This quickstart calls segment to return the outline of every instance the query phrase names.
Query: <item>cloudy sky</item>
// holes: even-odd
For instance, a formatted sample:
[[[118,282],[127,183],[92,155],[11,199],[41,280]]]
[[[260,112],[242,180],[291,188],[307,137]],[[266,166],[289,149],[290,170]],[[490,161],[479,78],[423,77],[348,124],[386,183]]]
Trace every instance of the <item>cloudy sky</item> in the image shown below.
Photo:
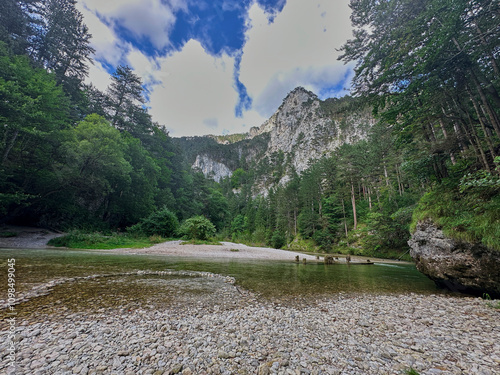
[[[89,80],[102,91],[109,85],[109,75],[119,65],[128,65],[141,77],[148,92],[148,106],[154,120],[166,126],[172,136],[237,133],[246,132],[253,126],[259,126],[277,110],[285,95],[299,85],[315,93],[321,98],[345,96],[352,74],[352,67],[337,61],[338,49],[351,35],[349,0],[78,0],[78,6],[93,37],[92,44],[96,50],[95,65],[91,68]]]

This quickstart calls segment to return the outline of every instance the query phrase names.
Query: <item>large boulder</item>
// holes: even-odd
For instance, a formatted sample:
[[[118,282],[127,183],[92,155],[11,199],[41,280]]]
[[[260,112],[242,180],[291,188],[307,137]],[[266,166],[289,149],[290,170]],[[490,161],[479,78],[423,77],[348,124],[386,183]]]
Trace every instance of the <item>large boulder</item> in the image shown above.
[[[458,292],[480,295],[487,293],[493,298],[500,298],[500,251],[490,249],[479,243],[470,243],[454,240],[445,236],[442,230],[429,220],[425,220],[418,223],[415,231],[408,242],[411,249],[410,254],[416,262],[417,269],[426,275],[440,286]]]

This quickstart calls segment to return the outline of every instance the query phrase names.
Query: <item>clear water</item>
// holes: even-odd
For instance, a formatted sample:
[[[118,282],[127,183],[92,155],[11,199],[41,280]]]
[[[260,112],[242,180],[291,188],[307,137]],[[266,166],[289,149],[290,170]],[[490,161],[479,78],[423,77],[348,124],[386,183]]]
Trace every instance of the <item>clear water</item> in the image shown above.
[[[265,261],[230,259],[204,259],[158,256],[112,254],[95,251],[71,250],[20,250],[0,249],[0,269],[7,270],[7,259],[16,258],[17,291],[29,290],[33,285],[46,282],[61,277],[65,277],[120,273],[141,270],[159,271],[168,269],[183,270],[206,271],[235,277],[237,285],[266,297],[301,296],[310,296],[343,292],[350,293],[434,293],[438,292],[433,282],[416,270],[414,265],[406,263],[397,264],[351,265],[340,264],[328,265],[310,262],[306,264],[283,261]],[[0,284],[0,293],[6,294],[6,282]]]

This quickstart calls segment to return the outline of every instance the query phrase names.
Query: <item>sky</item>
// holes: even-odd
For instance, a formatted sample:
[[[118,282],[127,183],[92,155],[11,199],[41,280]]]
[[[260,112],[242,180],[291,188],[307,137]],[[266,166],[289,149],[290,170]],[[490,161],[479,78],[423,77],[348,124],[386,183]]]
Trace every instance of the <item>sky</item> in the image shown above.
[[[154,121],[165,126],[173,137],[213,134],[230,134],[247,132],[252,126],[260,126],[276,111],[288,93],[298,86],[308,89],[323,99],[347,95],[354,68],[337,60],[338,50],[348,39],[352,38],[348,0],[78,0],[77,7],[82,14],[92,36],[92,45],[96,51],[87,81],[104,92],[110,83],[110,75],[119,65],[131,67],[142,80],[147,96],[147,105]]]

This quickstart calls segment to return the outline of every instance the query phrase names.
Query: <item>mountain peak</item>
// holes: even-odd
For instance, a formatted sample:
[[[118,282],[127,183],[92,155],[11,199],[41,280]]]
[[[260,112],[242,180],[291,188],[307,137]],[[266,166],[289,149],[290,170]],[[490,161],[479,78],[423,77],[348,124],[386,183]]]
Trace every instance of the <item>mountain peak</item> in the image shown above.
[[[288,94],[283,101],[281,105],[278,109],[277,113],[284,111],[294,108],[297,108],[301,106],[305,103],[310,103],[314,101],[319,100],[316,94],[300,86],[288,93]]]
[[[299,105],[305,102],[312,100],[318,99],[317,95],[301,86],[294,88],[291,92],[288,93],[282,104],[292,101],[294,105]]]

